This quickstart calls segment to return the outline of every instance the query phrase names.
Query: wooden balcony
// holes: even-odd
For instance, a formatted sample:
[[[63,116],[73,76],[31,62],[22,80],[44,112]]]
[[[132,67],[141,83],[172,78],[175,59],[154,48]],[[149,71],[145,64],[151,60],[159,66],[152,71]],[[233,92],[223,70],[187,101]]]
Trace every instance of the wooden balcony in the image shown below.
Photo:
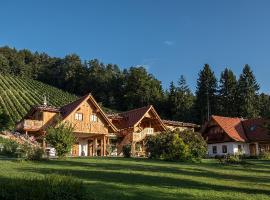
[[[99,123],[86,123],[88,124],[82,123],[78,123],[76,124],[75,125],[75,132],[91,133],[98,134],[104,134],[108,133],[108,129],[101,124]]]
[[[43,121],[36,120],[32,120],[26,119],[22,121],[18,124],[17,123],[16,129],[18,130],[33,131],[37,131],[41,129],[43,125]]]
[[[145,137],[150,135],[154,135],[155,133],[153,128],[146,128],[144,129],[140,132],[134,132],[133,135],[133,140],[134,142],[138,142],[144,139],[145,139]]]

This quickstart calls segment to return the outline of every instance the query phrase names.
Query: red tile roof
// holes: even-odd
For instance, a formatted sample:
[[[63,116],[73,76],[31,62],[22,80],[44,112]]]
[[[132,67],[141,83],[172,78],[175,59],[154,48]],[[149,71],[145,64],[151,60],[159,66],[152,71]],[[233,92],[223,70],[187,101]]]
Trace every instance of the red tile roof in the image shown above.
[[[266,141],[270,141],[270,134],[267,127],[266,127],[269,122],[269,121],[262,119],[248,119],[250,120],[246,120],[242,121],[242,124],[244,128],[246,135],[249,140],[249,141],[253,142]]]
[[[233,118],[217,116],[212,116],[212,118],[227,134],[230,137],[234,140],[237,141],[245,142],[248,140],[246,136],[242,125],[241,120],[240,118]]]
[[[206,129],[209,123],[209,122],[213,120],[222,128],[227,135],[235,141],[244,142],[255,142],[266,141],[270,141],[270,135],[269,131],[266,126],[266,123],[269,123],[269,121],[262,119],[248,119],[234,118],[218,116],[212,116],[210,121],[203,127],[201,131],[203,134]]]

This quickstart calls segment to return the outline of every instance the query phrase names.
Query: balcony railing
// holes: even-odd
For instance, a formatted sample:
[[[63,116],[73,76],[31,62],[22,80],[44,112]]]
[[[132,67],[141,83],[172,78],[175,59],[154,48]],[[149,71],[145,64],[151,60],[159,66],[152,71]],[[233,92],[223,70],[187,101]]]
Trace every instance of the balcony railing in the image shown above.
[[[144,129],[140,132],[134,132],[133,135],[133,140],[134,142],[138,142],[144,139],[146,136],[155,134],[154,131],[154,129],[152,128],[146,128]]]
[[[82,123],[78,123],[76,124],[75,125],[75,131],[78,132],[91,133],[100,134],[98,133],[103,134],[108,132],[107,128],[103,125],[99,123],[92,123],[86,124]]]
[[[22,121],[16,126],[17,130],[21,130],[36,131],[41,129],[43,125],[43,122],[38,120],[31,120],[27,119]]]

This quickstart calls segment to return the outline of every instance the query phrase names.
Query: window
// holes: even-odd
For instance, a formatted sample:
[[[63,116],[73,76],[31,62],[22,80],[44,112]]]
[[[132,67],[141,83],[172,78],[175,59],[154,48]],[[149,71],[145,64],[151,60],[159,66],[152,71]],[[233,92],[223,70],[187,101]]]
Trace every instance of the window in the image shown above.
[[[216,154],[217,152],[217,146],[213,146],[212,148],[213,154]]]
[[[75,113],[75,120],[82,121],[83,119],[83,114],[81,113]]]
[[[222,153],[227,153],[227,145],[222,145]]]
[[[242,152],[242,145],[238,145],[238,152]]]
[[[98,120],[97,115],[95,114],[91,114],[90,117],[90,121],[93,122],[97,122]]]
[[[250,131],[255,131],[256,129],[256,125],[252,125],[250,128]]]

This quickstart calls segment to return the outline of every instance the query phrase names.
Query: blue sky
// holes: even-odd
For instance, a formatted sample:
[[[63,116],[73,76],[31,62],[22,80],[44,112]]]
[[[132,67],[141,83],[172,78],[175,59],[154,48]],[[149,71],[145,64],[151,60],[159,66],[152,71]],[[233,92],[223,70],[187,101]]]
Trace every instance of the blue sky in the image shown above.
[[[168,87],[170,81],[176,81],[182,73],[187,79],[188,83],[194,92],[198,73],[205,63],[209,63],[218,78],[221,71],[226,67],[230,67],[238,76],[246,63],[251,66],[261,87],[261,91],[270,93],[270,1],[228,0],[189,0],[185,1],[177,0],[113,0],[98,0],[94,1],[78,0],[49,0],[0,1],[0,46],[7,45],[20,49],[26,48],[34,51],[45,52],[52,56],[58,56],[62,57],[67,54],[74,53],[78,54],[83,60],[97,58],[106,63],[116,63],[122,68],[133,66],[143,65],[161,81],[164,87]]]

